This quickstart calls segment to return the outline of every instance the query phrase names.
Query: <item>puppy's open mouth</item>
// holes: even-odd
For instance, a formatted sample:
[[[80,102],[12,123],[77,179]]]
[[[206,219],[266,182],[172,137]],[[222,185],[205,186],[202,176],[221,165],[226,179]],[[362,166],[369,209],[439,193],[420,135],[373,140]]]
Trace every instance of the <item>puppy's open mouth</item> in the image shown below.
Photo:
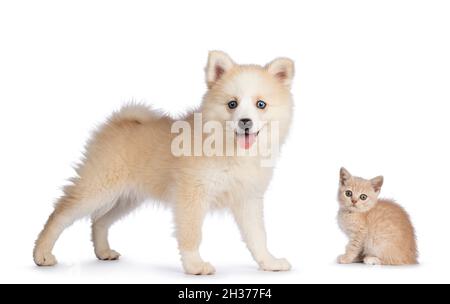
[[[258,131],[254,133],[250,133],[249,130],[245,130],[245,133],[237,133],[236,131],[236,135],[237,141],[240,147],[247,150],[248,149],[250,149],[255,142],[257,137],[259,133],[259,131]]]

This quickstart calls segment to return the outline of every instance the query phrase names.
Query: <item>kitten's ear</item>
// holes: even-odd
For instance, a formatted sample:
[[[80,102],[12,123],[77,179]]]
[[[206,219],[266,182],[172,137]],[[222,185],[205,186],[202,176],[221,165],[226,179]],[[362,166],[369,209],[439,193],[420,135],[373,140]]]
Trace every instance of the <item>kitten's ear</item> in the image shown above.
[[[384,181],[384,177],[383,176],[379,176],[370,180],[371,183],[373,187],[376,192],[380,192]]]
[[[349,172],[350,171],[346,170],[343,166],[340,170],[340,183],[341,185],[345,185],[346,183],[352,176]]]
[[[235,66],[234,61],[225,53],[221,51],[210,51],[209,53],[208,60],[206,68],[206,80],[208,88],[210,88],[228,71]]]
[[[277,58],[265,66],[266,70],[276,78],[283,84],[289,88],[291,87],[291,85],[294,75],[295,71],[295,67],[294,61],[288,58]]]

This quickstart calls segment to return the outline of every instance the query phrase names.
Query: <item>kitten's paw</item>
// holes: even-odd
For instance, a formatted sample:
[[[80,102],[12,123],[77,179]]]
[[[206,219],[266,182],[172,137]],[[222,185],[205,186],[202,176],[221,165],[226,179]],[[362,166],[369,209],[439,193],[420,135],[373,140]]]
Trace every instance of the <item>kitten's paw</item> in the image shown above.
[[[344,255],[340,255],[337,260],[338,263],[341,264],[350,264],[354,263],[355,259],[354,258],[349,256],[345,254]]]
[[[382,264],[380,259],[376,257],[365,257],[364,260],[364,264],[369,265],[380,265]]]
[[[260,263],[260,269],[264,271],[271,271],[275,272],[280,271],[287,271],[291,270],[291,264],[285,259],[279,259],[273,258],[268,260],[267,260]]]
[[[206,262],[192,262],[188,263],[183,263],[184,269],[186,274],[193,275],[211,275],[215,274],[216,270],[215,269],[210,263]]]
[[[117,260],[121,257],[120,253],[110,249],[99,252],[96,252],[96,255],[99,260],[106,261],[112,261]]]
[[[38,251],[34,253],[34,261],[36,265],[41,266],[53,266],[57,264],[57,261],[55,257],[52,253],[46,252],[40,252]]]

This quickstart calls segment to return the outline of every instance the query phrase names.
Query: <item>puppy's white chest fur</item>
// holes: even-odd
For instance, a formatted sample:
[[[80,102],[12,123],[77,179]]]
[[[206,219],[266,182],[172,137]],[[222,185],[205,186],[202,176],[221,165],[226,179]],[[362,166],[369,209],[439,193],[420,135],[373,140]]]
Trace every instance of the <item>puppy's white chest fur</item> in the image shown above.
[[[209,167],[203,168],[200,173],[201,181],[205,188],[209,201],[210,207],[217,208],[227,207],[233,204],[240,203],[243,201],[255,198],[260,198],[267,188],[272,170],[268,169],[264,169],[252,162],[229,166]]]

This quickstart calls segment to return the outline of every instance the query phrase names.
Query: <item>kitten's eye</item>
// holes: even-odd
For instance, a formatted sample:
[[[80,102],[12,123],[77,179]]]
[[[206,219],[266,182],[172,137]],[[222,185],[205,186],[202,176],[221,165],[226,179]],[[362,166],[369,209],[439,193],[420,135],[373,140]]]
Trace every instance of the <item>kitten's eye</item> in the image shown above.
[[[263,109],[267,106],[266,102],[265,102],[261,100],[259,100],[256,105],[259,109]]]
[[[238,104],[237,101],[233,100],[229,102],[228,101],[228,106],[230,109],[234,109],[237,108]]]
[[[368,196],[364,194],[362,194],[361,196],[360,194],[360,199],[364,201],[365,200],[369,197]]]
[[[348,197],[352,197],[353,194],[352,191],[348,190],[346,192],[345,190],[345,195]]]

